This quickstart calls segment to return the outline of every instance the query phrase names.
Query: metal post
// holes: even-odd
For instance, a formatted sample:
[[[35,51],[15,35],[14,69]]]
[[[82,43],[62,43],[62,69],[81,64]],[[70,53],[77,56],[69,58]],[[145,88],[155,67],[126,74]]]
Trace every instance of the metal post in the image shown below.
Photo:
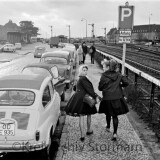
[[[69,26],[69,44],[70,42],[70,25],[67,25],[68,28]]]
[[[82,18],[81,21],[85,20],[86,22],[86,40],[87,38],[87,20],[84,18]]]
[[[150,99],[150,106],[149,110],[150,122],[152,121],[153,110],[154,102],[154,95],[156,86],[153,82],[152,84],[151,92]]]
[[[124,66],[125,68],[124,64],[125,66],[125,61],[126,49],[126,43],[123,43],[123,51],[122,64],[122,74],[124,74]]]
[[[51,27],[51,37],[53,37],[52,28],[54,26],[50,25],[52,26],[48,26]]]
[[[136,88],[137,86],[138,76],[139,75],[135,73],[135,84],[134,82],[135,86]]]
[[[126,69],[126,75],[128,78],[128,71],[129,71],[127,67]]]

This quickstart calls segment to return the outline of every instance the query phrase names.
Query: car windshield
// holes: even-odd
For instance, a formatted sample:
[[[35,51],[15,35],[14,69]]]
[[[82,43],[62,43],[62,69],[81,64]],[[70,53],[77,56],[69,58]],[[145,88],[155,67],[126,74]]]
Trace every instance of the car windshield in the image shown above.
[[[51,64],[62,64],[67,65],[67,60],[63,58],[55,57],[45,57],[44,60],[44,62]]]
[[[25,68],[22,72],[24,74],[28,74],[26,75],[30,74],[28,75],[32,74],[36,74],[41,75],[51,76],[50,72],[46,69],[37,67],[27,67],[29,68]]]
[[[35,95],[32,91],[18,90],[1,90],[0,93],[0,106],[29,106],[33,104],[35,99]]]

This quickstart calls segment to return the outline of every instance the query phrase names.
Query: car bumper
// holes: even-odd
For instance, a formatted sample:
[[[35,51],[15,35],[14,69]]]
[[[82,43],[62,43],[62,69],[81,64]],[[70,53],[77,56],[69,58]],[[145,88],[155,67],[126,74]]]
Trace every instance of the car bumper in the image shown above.
[[[36,143],[30,143],[29,141],[27,142],[15,142],[12,144],[7,144],[9,145],[5,144],[0,144],[0,153],[5,152],[29,152],[43,149],[47,147],[45,140],[44,142]]]

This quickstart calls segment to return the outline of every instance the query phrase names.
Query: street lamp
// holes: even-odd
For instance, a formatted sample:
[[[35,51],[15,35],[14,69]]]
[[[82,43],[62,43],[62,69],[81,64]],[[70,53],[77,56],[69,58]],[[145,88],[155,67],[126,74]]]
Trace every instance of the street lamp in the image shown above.
[[[69,26],[69,44],[70,42],[70,25],[67,25],[68,28]]]
[[[82,18],[81,21],[85,21],[84,20],[86,21],[86,39],[87,37],[87,20],[84,18]]]
[[[150,16],[152,16],[152,14],[153,13],[149,14],[149,25],[148,38],[148,44],[149,46],[149,41],[150,29]]]

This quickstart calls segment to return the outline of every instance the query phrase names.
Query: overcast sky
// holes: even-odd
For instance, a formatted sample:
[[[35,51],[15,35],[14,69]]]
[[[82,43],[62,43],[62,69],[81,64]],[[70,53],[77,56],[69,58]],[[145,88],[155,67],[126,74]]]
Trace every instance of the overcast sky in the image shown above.
[[[104,36],[104,26],[107,32],[113,27],[117,27],[118,23],[118,6],[125,4],[126,0],[0,0],[0,25],[4,25],[6,23],[11,19],[15,23],[18,25],[20,21],[25,20],[32,21],[36,27],[40,28],[39,33],[43,35],[43,37],[49,37],[51,34],[51,30],[49,26],[53,25],[53,35],[64,35],[68,36],[69,32],[69,28],[68,25],[70,25],[71,33],[71,37],[86,37],[86,21],[81,21],[82,18],[86,19],[88,24],[94,23],[95,29],[95,36]],[[149,24],[149,14],[150,16],[150,24],[160,24],[160,0],[129,0],[129,5],[134,5],[135,7],[134,21],[134,25],[138,25]],[[87,25],[87,35],[91,37],[91,25]]]

